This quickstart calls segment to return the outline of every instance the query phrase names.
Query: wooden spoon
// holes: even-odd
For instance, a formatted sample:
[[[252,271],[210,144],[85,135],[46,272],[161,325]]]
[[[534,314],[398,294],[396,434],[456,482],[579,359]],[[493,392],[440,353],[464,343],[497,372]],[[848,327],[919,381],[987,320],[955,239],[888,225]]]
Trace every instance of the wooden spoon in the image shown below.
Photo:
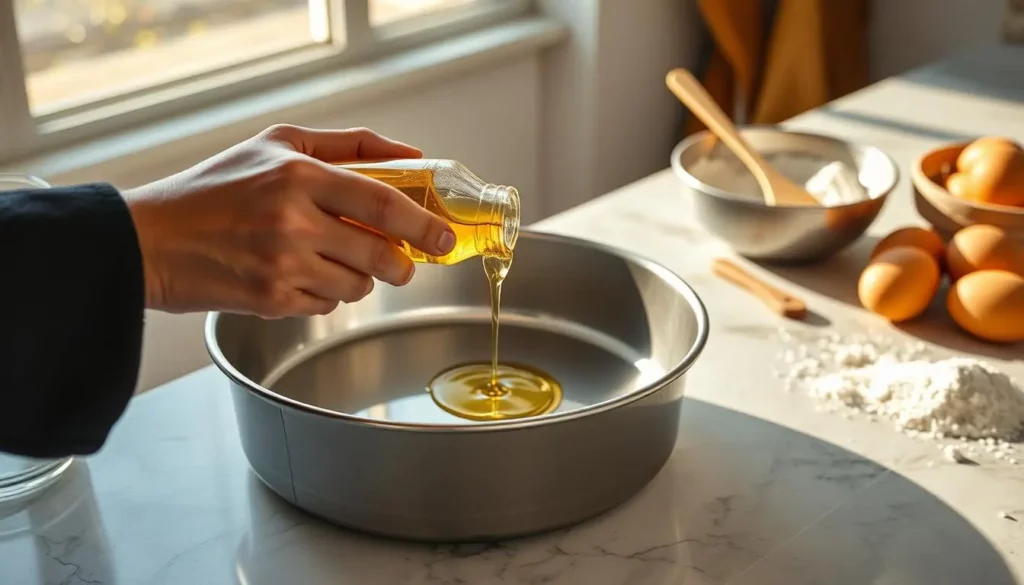
[[[717,104],[698,80],[686,69],[678,68],[669,72],[666,77],[666,83],[669,89],[730,149],[751,172],[761,188],[766,204],[773,206],[780,205],[811,205],[817,206],[821,204],[804,187],[791,181],[775,169],[747,144],[728,117]]]
[[[806,316],[807,312],[806,304],[800,299],[775,288],[748,272],[738,265],[729,260],[722,258],[713,260],[712,269],[714,274],[744,288],[756,296],[776,313],[788,318],[800,320]]]

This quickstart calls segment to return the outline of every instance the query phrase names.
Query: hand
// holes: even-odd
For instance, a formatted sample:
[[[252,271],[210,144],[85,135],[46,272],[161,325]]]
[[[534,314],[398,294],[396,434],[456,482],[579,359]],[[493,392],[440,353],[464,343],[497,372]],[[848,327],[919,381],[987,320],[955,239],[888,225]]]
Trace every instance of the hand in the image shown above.
[[[172,312],[212,310],[255,314],[269,318],[330,313],[341,302],[356,302],[372,290],[375,278],[399,287],[413,278],[414,264],[388,237],[405,242],[431,255],[444,255],[454,247],[455,237],[445,222],[387,184],[329,164],[368,159],[420,158],[421,151],[364,129],[330,131],[278,125],[174,176],[129,191],[124,194],[135,224],[143,257],[147,307]],[[339,219],[347,218],[381,233],[375,233]]]

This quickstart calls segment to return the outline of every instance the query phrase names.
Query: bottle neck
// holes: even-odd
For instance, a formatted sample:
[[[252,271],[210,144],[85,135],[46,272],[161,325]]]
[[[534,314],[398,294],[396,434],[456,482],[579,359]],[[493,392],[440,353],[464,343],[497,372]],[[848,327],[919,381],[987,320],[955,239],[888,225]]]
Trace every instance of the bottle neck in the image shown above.
[[[520,200],[518,192],[515,187],[487,184],[481,190],[481,206],[489,211],[490,220],[486,224],[490,233],[485,238],[478,238],[478,242],[483,243],[485,249],[478,250],[481,254],[505,257],[510,257],[518,239],[520,224]]]

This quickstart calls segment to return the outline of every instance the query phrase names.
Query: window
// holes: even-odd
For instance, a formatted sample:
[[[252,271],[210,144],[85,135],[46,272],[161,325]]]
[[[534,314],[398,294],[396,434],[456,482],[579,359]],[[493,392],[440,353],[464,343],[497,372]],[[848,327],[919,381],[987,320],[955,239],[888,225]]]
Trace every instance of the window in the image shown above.
[[[29,105],[33,114],[47,114],[74,105],[155,85],[303,46],[319,40],[312,32],[316,21],[327,19],[302,0],[272,0],[264,2],[249,0],[183,0],[175,1],[129,0],[94,0],[87,2],[52,0],[15,0],[15,13],[24,65]]]
[[[427,42],[525,12],[531,4],[525,0],[0,0],[0,161],[25,155],[46,147],[91,136],[287,82],[299,76],[337,70],[342,66]]]

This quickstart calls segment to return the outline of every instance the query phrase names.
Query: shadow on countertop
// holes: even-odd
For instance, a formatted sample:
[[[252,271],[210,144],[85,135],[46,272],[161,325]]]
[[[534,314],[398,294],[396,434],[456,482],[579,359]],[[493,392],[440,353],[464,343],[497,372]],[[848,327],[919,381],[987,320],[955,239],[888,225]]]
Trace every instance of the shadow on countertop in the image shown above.
[[[904,134],[918,136],[945,143],[964,142],[969,142],[978,136],[944,130],[938,128],[909,123],[903,120],[892,120],[876,114],[846,110],[837,105],[825,105],[814,112],[823,115],[850,121],[864,125],[878,127]]]
[[[810,265],[778,265],[766,263],[756,263],[759,267],[798,286],[844,303],[864,312],[857,295],[858,280],[872,250],[880,239],[872,236],[865,236],[834,257],[821,263]],[[939,347],[958,353],[971,353],[1009,361],[1024,360],[1023,344],[1004,345],[985,342],[975,338],[959,328],[948,315],[945,304],[949,286],[948,277],[944,277],[939,289],[925,313],[910,321],[892,325],[898,330]]]
[[[574,527],[542,535],[501,542],[433,545],[395,541],[354,533],[310,517],[272,494],[253,476],[249,483],[250,528],[239,543],[236,565],[240,584],[376,582],[398,584],[454,583],[495,584],[536,583],[661,585],[667,583],[762,585],[858,585],[897,582],[909,585],[1011,585],[1017,583],[999,551],[966,519],[919,485],[863,456],[827,442],[736,411],[688,398],[684,403],[678,446],[664,469],[641,493],[616,509]]]
[[[904,323],[896,324],[896,328],[910,335],[957,353],[967,353],[987,356],[1008,361],[1024,361],[1024,344],[999,344],[982,341],[963,331],[951,318],[946,307],[946,300],[950,284],[946,278],[941,285],[929,308],[920,316]]]
[[[860,274],[872,249],[876,246],[879,238],[871,236],[863,236],[838,254],[821,262],[810,264],[779,264],[764,262],[755,262],[759,267],[801,287],[857,308],[861,307],[857,293],[857,285]]]
[[[1024,84],[1020,82],[1021,63],[1024,58],[1024,47],[1008,44],[995,45],[982,45],[962,51],[941,61],[918,68],[901,75],[901,81],[931,88],[973,96],[984,96],[1013,103],[1024,103]]]

